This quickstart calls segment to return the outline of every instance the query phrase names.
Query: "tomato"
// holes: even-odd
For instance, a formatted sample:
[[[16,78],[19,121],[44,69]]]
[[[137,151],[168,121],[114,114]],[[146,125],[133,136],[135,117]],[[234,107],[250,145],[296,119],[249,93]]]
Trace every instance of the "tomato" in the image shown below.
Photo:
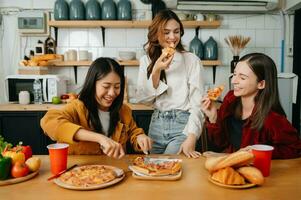
[[[12,177],[16,178],[26,176],[30,171],[27,165],[23,162],[24,163],[20,162],[16,162],[13,166],[11,170],[11,173]]]
[[[26,160],[31,157],[32,157],[32,150],[30,146],[28,145],[26,146],[21,146],[22,150],[21,150],[23,154],[24,152],[25,157],[25,161]]]

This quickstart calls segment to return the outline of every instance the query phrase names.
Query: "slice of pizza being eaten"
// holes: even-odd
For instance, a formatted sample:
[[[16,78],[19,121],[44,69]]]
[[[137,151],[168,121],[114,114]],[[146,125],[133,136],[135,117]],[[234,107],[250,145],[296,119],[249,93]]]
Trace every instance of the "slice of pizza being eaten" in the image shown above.
[[[217,87],[216,87],[212,89],[209,89],[207,92],[207,94],[210,100],[216,101],[218,98],[222,93],[224,89],[224,86],[222,85]]]
[[[146,160],[142,157],[136,157],[133,162],[133,165],[130,167],[133,169],[134,173],[135,171],[142,174],[150,176],[158,176],[173,175],[178,174],[181,170],[182,168],[181,161],[177,159],[150,159]]]
[[[168,58],[174,55],[175,51],[176,51],[174,45],[175,44],[170,44],[169,46],[164,48],[162,51],[163,54],[166,54],[167,59]]]

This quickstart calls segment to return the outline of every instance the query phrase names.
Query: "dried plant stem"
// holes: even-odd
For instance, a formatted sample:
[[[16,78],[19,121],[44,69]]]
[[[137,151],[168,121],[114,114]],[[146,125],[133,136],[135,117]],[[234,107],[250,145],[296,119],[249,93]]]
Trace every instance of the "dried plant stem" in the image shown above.
[[[224,39],[226,43],[230,48],[231,52],[232,52],[233,56],[239,56],[240,53],[245,47],[250,40],[252,38],[248,37],[244,37],[240,35],[236,35],[234,36],[228,36],[228,37]]]

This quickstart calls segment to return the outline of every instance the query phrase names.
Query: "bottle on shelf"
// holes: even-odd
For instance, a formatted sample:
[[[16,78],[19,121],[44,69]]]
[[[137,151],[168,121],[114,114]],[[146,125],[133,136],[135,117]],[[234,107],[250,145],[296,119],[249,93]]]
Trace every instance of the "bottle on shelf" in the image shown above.
[[[34,99],[34,103],[37,104],[41,104],[43,103],[42,94],[42,86],[40,81],[37,77],[34,81],[33,85]]]

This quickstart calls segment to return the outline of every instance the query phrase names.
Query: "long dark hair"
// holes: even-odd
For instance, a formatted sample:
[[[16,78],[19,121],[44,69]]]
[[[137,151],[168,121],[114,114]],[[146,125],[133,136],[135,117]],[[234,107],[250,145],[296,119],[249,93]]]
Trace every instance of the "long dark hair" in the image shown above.
[[[110,137],[115,130],[117,124],[120,119],[119,112],[123,102],[124,92],[124,82],[125,84],[124,69],[116,61],[110,58],[101,57],[95,60],[91,65],[86,76],[84,84],[82,90],[80,91],[79,98],[84,104],[88,110],[88,119],[92,126],[95,131],[99,133],[104,133],[102,125],[99,118],[98,111],[98,103],[96,99],[96,81],[97,81],[103,78],[107,75],[112,72],[116,73],[120,78],[120,93],[113,102],[109,109],[110,113],[109,134]]]
[[[259,130],[262,128],[265,118],[271,110],[282,115],[286,116],[286,115],[281,105],[279,98],[278,86],[277,77],[277,69],[275,64],[273,60],[268,56],[264,54],[260,53],[252,53],[244,56],[238,61],[240,62],[245,61],[253,72],[254,72],[257,77],[257,81],[259,82],[263,80],[265,81],[265,86],[263,89],[259,90],[255,98],[255,109],[251,117],[252,123],[251,128]]]
[[[168,9],[167,10],[163,10],[157,13],[148,29],[149,30],[148,35],[148,40],[144,47],[146,47],[147,53],[151,61],[147,69],[147,78],[149,78],[153,70],[155,63],[160,56],[162,52],[161,46],[160,46],[159,42],[159,38],[163,38],[164,36],[164,29],[168,21],[172,19],[176,20],[179,23],[180,27],[180,36],[182,37],[184,34],[184,29],[182,24],[180,20],[176,14],[172,11]],[[177,50],[181,52],[185,51],[180,39],[180,41],[176,47]],[[166,82],[166,75],[164,70],[162,70],[160,74],[160,80]]]

